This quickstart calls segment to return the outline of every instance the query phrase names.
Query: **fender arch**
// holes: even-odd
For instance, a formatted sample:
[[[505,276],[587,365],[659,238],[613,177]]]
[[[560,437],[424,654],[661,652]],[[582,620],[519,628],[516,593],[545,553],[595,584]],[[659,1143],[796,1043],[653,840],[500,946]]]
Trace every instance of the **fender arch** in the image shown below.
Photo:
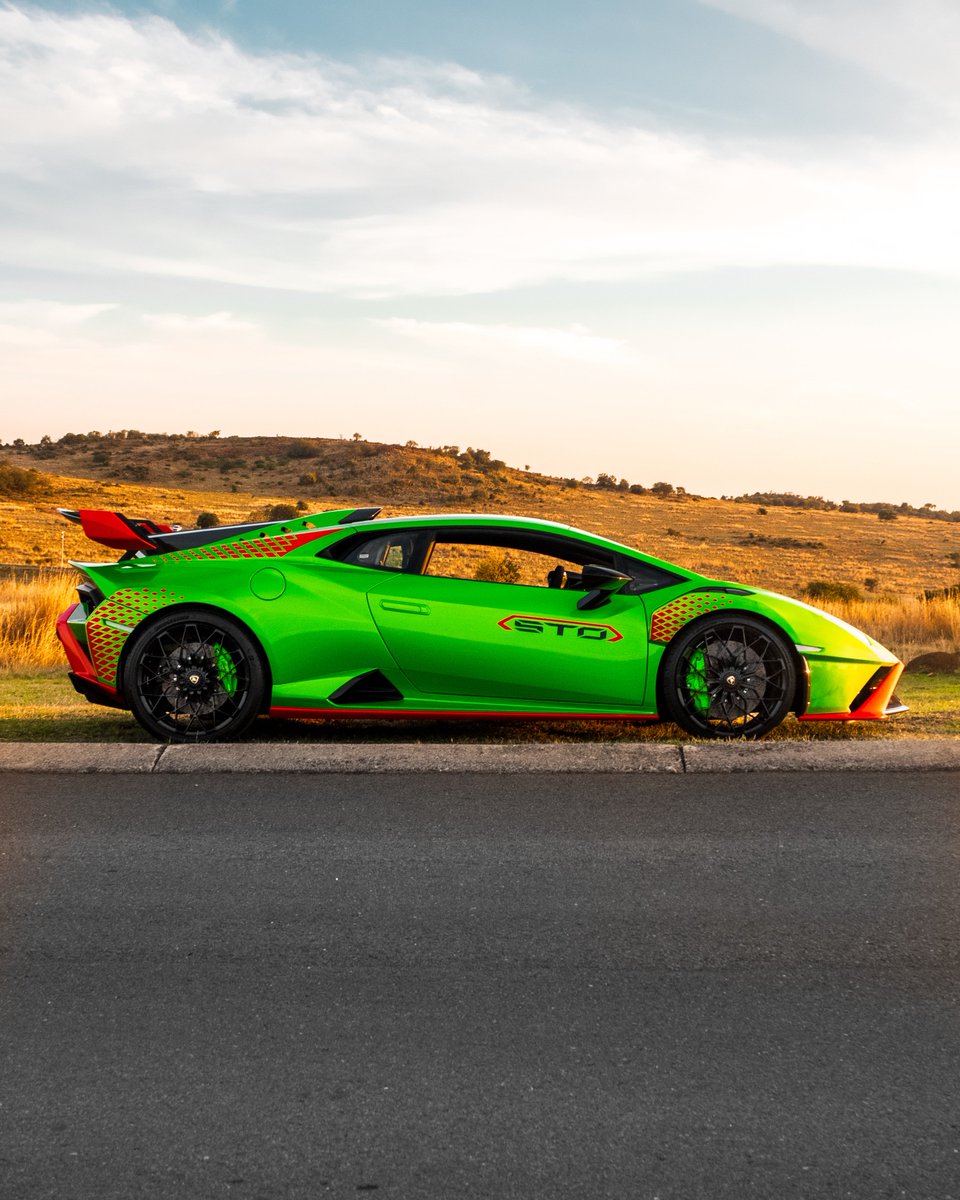
[[[734,619],[744,617],[764,625],[783,639],[788,646],[796,673],[797,681],[791,710],[799,717],[805,712],[809,703],[810,679],[809,667],[805,659],[796,649],[793,639],[786,630],[765,614],[745,609],[726,607],[701,614],[684,623],[663,646],[657,669],[655,699],[658,713],[662,716],[664,711],[663,690],[664,665],[669,647],[678,635],[717,619]]]
[[[133,645],[159,621],[181,610],[186,610],[229,619],[233,623],[239,625],[250,639],[256,649],[265,680],[264,695],[260,711],[267,712],[271,706],[272,688],[272,673],[270,663],[261,640],[248,623],[239,616],[218,606],[200,602],[192,602],[184,600],[163,607],[143,618],[126,638],[117,663],[117,693],[126,701],[122,688],[126,661]]]

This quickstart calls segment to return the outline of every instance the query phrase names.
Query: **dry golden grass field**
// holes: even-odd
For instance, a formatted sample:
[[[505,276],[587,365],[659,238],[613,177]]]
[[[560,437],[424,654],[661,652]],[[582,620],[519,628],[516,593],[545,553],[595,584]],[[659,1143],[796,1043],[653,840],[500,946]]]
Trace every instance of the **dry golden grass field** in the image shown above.
[[[431,511],[511,511],[572,524],[616,539],[706,575],[760,585],[803,598],[814,580],[856,589],[860,599],[813,601],[876,636],[906,661],[926,651],[960,651],[960,596],[945,592],[960,583],[960,523],[918,514],[880,520],[877,513],[780,506],[673,494],[657,495],[623,481],[603,487],[513,469],[481,452],[374,445],[361,440],[172,438],[88,439],[72,443],[0,449],[0,563],[55,569],[64,560],[101,560],[115,555],[89,542],[55,508],[103,508],[193,526],[201,512],[215,513],[221,524],[265,517],[275,504],[307,511],[380,503],[386,515]],[[73,599],[74,575],[49,570],[33,580],[0,576],[0,740],[141,740],[146,736],[127,714],[91,706],[71,690],[54,630],[55,616]],[[908,674],[900,690],[911,712],[891,723],[807,727],[790,718],[773,736],[791,738],[959,736],[960,732],[960,675]],[[456,730],[466,740],[559,740],[676,739],[680,732],[668,725],[639,730],[634,724],[520,724],[507,722]],[[435,723],[413,727],[337,729],[337,738],[448,740],[449,730]],[[313,723],[264,722],[257,736],[295,740],[328,736]]]
[[[756,584],[801,597],[812,580],[849,585],[860,591],[860,601],[814,601],[867,630],[906,659],[925,650],[960,650],[960,604],[955,594],[924,601],[922,594],[960,584],[960,523],[916,515],[881,521],[875,513],[774,506],[677,494],[662,496],[589,486],[513,469],[480,452],[379,445],[358,440],[266,438],[143,438],[0,450],[0,457],[16,467],[39,471],[32,496],[0,495],[0,562],[55,566],[63,559],[98,560],[102,552],[56,513],[56,507],[104,508],[192,526],[201,512],[213,512],[222,523],[263,517],[274,504],[292,504],[307,512],[372,503],[384,504],[384,515],[443,510],[512,512],[557,520],[597,532],[710,576]],[[10,663],[15,647],[27,644],[21,619],[0,616],[0,661]],[[36,609],[41,599],[19,587],[0,598],[0,614]],[[37,643],[36,665],[49,660]]]
[[[37,493],[26,497],[0,489],[0,562],[59,564],[63,531],[66,557],[86,557],[92,549],[77,528],[65,525],[55,507],[101,507],[192,525],[200,511],[214,511],[223,523],[263,514],[266,505],[300,502],[307,511],[357,504],[383,504],[386,514],[424,510],[516,512],[565,522],[616,538],[652,554],[711,575],[798,593],[813,579],[850,583],[869,595],[881,592],[902,596],[960,584],[960,522],[906,515],[879,521],[876,513],[775,506],[673,494],[665,497],[590,486],[511,468],[480,451],[390,445],[337,439],[139,437],[0,449],[0,461],[39,472]]]

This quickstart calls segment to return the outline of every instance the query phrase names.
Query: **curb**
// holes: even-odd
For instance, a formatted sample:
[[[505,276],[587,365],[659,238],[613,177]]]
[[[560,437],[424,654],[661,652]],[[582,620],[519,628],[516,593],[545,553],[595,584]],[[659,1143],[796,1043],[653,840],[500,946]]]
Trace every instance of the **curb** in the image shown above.
[[[188,774],[193,773],[472,773],[521,774],[544,773],[663,773],[674,774],[823,771],[960,771],[960,739],[932,739],[912,742],[700,743],[679,746],[641,743],[533,745],[407,743],[239,744],[198,746],[127,743],[0,743],[0,772]]]

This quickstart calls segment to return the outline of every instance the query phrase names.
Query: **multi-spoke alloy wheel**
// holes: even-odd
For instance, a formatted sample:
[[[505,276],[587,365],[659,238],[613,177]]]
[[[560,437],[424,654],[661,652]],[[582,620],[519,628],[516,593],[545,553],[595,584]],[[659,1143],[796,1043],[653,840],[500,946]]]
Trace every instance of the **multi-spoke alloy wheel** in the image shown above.
[[[677,635],[665,653],[661,678],[662,695],[668,716],[692,735],[714,738],[759,737],[779,724],[793,707],[797,678],[793,655],[788,644],[773,628],[758,620],[745,616],[735,619],[717,617],[703,620]]]
[[[182,609],[157,620],[135,635],[126,655],[123,672],[124,693],[136,719],[153,736],[163,741],[192,742],[227,740],[239,736],[255,718],[260,709],[265,685],[264,672],[257,649],[244,629],[226,616],[203,610]]]

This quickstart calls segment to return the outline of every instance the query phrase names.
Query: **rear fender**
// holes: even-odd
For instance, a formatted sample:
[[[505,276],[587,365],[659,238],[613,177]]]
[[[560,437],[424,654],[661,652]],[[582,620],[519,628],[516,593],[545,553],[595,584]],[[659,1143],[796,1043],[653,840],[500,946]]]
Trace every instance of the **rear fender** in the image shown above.
[[[269,661],[260,639],[247,623],[233,614],[213,605],[189,602],[189,603],[168,605],[143,618],[126,638],[119,654],[116,670],[116,685],[119,695],[123,695],[123,680],[127,662],[137,642],[148,635],[150,630],[162,620],[180,611],[227,620],[234,625],[238,625],[254,644],[265,678],[264,698],[261,711],[267,711],[270,706],[272,687],[272,677]]]

